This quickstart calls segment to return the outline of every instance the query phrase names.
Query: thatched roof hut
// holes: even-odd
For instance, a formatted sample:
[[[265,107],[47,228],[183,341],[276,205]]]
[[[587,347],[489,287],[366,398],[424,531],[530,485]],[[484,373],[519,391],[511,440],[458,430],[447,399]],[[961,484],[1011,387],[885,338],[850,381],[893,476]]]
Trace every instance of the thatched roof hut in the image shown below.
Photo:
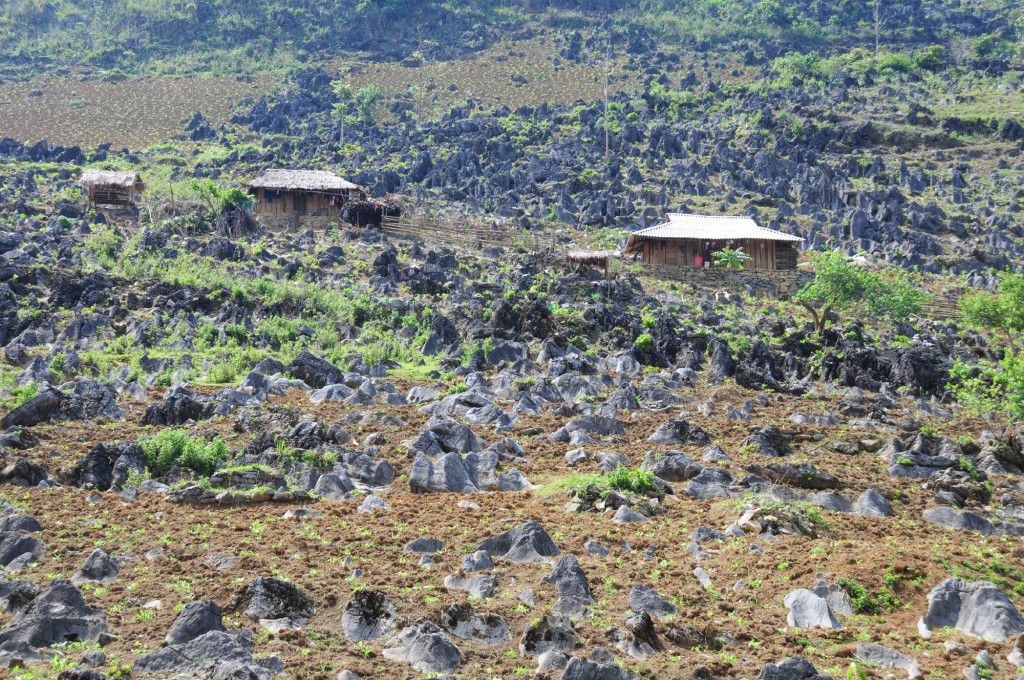
[[[303,218],[348,219],[348,206],[357,202],[366,201],[368,197],[365,191],[353,183],[327,171],[279,169],[267,169],[247,185],[248,192],[255,197],[255,215],[274,221],[290,217],[296,220]]]
[[[146,186],[138,172],[128,171],[108,171],[89,169],[83,172],[77,184],[87,190],[89,202],[94,205],[134,205],[137,195],[145,190]]]
[[[590,266],[602,267],[607,277],[609,269],[609,263],[610,259],[618,255],[617,251],[611,250],[573,250],[565,253],[565,257],[566,265],[571,269],[580,269]]]

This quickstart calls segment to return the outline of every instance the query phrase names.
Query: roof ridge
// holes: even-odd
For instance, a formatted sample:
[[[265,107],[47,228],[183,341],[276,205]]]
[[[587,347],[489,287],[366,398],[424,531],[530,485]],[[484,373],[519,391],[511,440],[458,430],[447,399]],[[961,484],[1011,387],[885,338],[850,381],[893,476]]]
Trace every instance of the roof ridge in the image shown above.
[[[667,214],[670,218],[674,216],[685,217],[699,217],[713,219],[747,219],[753,221],[753,217],[742,215],[713,215],[702,213],[678,213],[670,212]]]

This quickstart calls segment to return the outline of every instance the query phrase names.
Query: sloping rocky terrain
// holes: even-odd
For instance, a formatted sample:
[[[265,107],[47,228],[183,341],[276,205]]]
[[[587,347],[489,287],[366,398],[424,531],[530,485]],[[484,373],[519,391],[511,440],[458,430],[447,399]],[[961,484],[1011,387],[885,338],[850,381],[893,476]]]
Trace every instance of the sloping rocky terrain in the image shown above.
[[[0,134],[0,676],[21,680],[355,678],[743,679],[1024,678],[1024,432],[982,393],[1012,369],[1015,337],[965,325],[954,306],[933,304],[897,323],[857,306],[828,314],[820,333],[806,308],[755,280],[729,291],[656,279],[641,265],[615,258],[610,273],[567,268],[561,254],[406,240],[341,222],[319,231],[265,228],[249,219],[239,187],[268,166],[335,170],[411,216],[497,224],[534,233],[561,249],[622,247],[626,231],[658,223],[669,210],[743,215],[804,238],[805,250],[841,250],[868,268],[901,267],[910,286],[955,299],[971,289],[996,292],[1024,262],[1021,8],[1010,2],[847,3],[530,0],[522,3],[322,2],[81,3],[13,0],[0,7],[0,75]],[[89,209],[75,183],[85,167],[139,170],[149,186],[137,210]],[[339,119],[336,83],[378,88],[378,102]]]
[[[925,676],[1015,677],[1023,665],[1024,457],[1017,428],[979,418],[956,402],[948,368],[1003,356],[993,339],[955,324],[915,317],[899,328],[843,317],[818,338],[804,310],[793,303],[739,292],[724,296],[618,270],[612,280],[569,272],[545,255],[394,240],[374,230],[337,230],[326,234],[257,232],[245,237],[185,234],[174,225],[139,227],[122,213],[86,220],[58,215],[30,217],[2,237],[4,387],[2,484],[0,658],[16,677],[427,677],[722,677],[773,678]]]

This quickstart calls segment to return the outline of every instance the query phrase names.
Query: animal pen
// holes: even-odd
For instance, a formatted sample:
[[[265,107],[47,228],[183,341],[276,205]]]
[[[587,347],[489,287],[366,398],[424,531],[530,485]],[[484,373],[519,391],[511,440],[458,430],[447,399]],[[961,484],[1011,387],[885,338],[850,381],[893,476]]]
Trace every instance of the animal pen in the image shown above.
[[[87,191],[88,203],[93,206],[103,205],[114,206],[135,206],[138,195],[147,188],[138,172],[103,171],[90,169],[83,172],[79,180],[78,184]]]

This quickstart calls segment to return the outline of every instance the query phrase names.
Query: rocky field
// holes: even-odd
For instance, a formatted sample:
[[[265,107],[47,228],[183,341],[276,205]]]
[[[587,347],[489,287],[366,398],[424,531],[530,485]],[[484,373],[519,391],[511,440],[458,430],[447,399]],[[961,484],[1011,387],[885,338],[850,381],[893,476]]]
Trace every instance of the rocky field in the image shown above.
[[[0,656],[12,677],[357,677],[746,678],[783,679],[903,676],[1013,678],[1020,672],[1024,637],[1024,492],[1019,431],[960,405],[950,370],[957,363],[982,365],[1003,355],[994,340],[957,324],[916,317],[902,325],[843,318],[817,336],[805,309],[791,302],[737,293],[723,296],[618,270],[612,281],[570,272],[544,255],[394,241],[371,229],[308,234],[185,235],[173,225],[140,228],[122,214],[90,221],[56,215],[29,217],[3,236],[4,435]]]
[[[0,677],[20,680],[453,678],[858,680],[898,678],[1024,680],[1024,361],[1017,352],[1024,325],[1024,10],[1011,0],[825,1],[534,0],[468,3],[425,0],[215,0],[180,3],[8,0],[0,8]],[[658,223],[673,211],[739,215],[803,238],[799,283],[787,293],[753,276],[729,290],[658,279],[651,268],[616,255],[608,273],[565,266],[568,249],[623,249],[627,232]],[[327,169],[355,182],[406,218],[519,230],[534,250],[409,240],[339,221],[320,231],[254,222],[243,186],[266,168]],[[148,186],[137,208],[89,208],[77,182],[85,169],[138,171]]]

